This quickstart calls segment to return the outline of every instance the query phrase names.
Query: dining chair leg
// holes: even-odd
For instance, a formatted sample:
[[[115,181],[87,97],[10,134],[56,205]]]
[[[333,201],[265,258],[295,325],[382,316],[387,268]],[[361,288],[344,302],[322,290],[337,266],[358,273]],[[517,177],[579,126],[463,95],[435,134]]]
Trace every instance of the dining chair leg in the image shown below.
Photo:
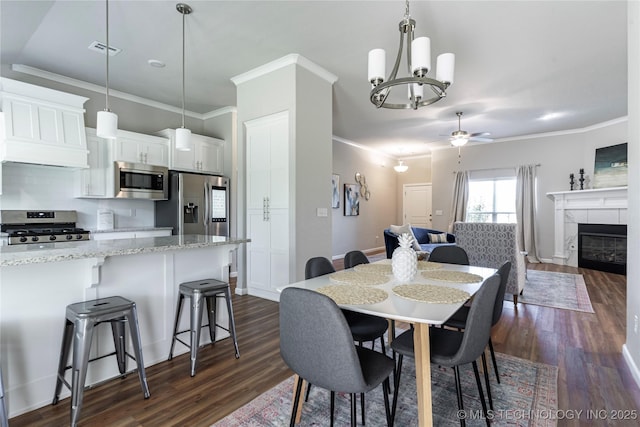
[[[330,393],[330,427],[333,427],[334,425],[334,421],[335,401],[335,393],[336,392],[332,391]]]
[[[393,421],[395,418],[396,409],[397,405],[398,393],[400,378],[403,359],[403,354],[398,354],[398,360],[396,372],[394,374],[394,393],[392,406],[391,417]],[[395,351],[394,354],[395,356]]]
[[[390,392],[390,383],[389,378],[386,378],[384,382],[383,383],[383,392],[385,408],[385,413],[387,421],[387,426],[389,427],[393,427],[393,420],[391,417],[390,405],[389,404],[388,395]]]
[[[476,380],[480,397],[483,413],[488,427],[490,423],[488,415],[487,407],[481,383],[478,369],[477,362],[474,360],[472,363]]]
[[[311,388],[311,383],[308,383],[307,386],[305,396],[305,402],[308,402],[309,397]]]
[[[458,402],[458,407],[459,411],[464,411],[463,404],[463,400],[462,395],[460,377],[459,368],[457,365],[453,367],[457,398]],[[464,417],[460,417],[460,423],[461,427],[466,427],[466,422]]]
[[[360,394],[361,410],[361,414],[362,424],[365,425],[365,394],[363,393]]]
[[[296,416],[298,409],[298,405],[303,383],[304,382],[302,378],[299,378],[296,385],[296,389],[294,395],[293,406],[290,421],[290,427],[295,427],[296,417]]]
[[[497,383],[500,384],[500,379],[497,362],[491,338],[489,338],[489,342],[488,342],[492,360],[494,368],[495,375],[497,380]]]
[[[489,402],[489,406],[492,411],[494,409],[493,404],[491,390],[491,388],[489,380],[488,367],[485,353],[484,350],[481,356],[483,365],[483,370],[485,381],[485,385],[487,389],[487,393]]]
[[[350,394],[351,408],[351,425],[352,427],[356,427],[357,422],[356,417],[356,411],[357,413],[356,406],[356,396],[355,392]]]

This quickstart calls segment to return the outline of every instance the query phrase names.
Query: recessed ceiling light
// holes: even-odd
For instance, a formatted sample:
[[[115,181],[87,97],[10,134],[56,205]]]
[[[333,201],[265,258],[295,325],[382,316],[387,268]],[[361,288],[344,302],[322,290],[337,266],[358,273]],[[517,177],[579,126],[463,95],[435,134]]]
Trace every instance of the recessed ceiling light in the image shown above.
[[[153,67],[158,68],[163,68],[167,65],[165,63],[159,60],[151,59],[149,61],[148,59],[148,64]]]
[[[538,118],[538,120],[544,120],[542,121],[553,120],[559,118],[565,115],[564,113],[558,112],[551,112],[553,113],[548,113],[543,115]]]

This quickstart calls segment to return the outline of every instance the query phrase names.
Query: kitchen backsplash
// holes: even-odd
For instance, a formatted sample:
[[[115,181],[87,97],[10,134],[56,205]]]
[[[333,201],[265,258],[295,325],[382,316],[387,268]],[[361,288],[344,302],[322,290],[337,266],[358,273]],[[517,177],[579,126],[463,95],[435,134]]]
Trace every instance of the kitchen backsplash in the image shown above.
[[[75,175],[73,169],[56,167],[14,163],[4,163],[2,167],[2,181],[3,191],[0,197],[0,209],[35,210],[75,210],[79,213],[77,225],[82,228],[97,229],[97,214],[99,209],[108,209],[114,212],[115,228],[138,227],[148,227],[154,225],[154,202],[143,200],[113,199],[80,199],[74,197]]]

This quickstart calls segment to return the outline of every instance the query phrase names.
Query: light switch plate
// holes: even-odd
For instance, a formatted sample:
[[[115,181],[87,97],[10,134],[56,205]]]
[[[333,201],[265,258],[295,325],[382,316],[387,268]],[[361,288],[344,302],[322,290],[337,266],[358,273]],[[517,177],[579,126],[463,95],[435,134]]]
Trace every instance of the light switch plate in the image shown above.
[[[435,213],[435,215],[439,216],[443,215],[443,211],[441,210],[436,210]]]

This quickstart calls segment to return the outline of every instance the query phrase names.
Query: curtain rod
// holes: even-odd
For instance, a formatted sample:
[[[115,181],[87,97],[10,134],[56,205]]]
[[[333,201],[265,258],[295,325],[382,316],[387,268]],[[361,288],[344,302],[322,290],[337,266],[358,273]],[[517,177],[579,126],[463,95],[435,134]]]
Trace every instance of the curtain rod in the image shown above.
[[[466,171],[468,172],[474,172],[483,171],[498,170],[517,169],[517,167],[505,167],[503,168],[492,168],[474,169],[470,169]],[[538,163],[533,166],[537,167],[542,166],[540,165],[542,164]],[[452,173],[454,174],[460,171],[453,171]]]

